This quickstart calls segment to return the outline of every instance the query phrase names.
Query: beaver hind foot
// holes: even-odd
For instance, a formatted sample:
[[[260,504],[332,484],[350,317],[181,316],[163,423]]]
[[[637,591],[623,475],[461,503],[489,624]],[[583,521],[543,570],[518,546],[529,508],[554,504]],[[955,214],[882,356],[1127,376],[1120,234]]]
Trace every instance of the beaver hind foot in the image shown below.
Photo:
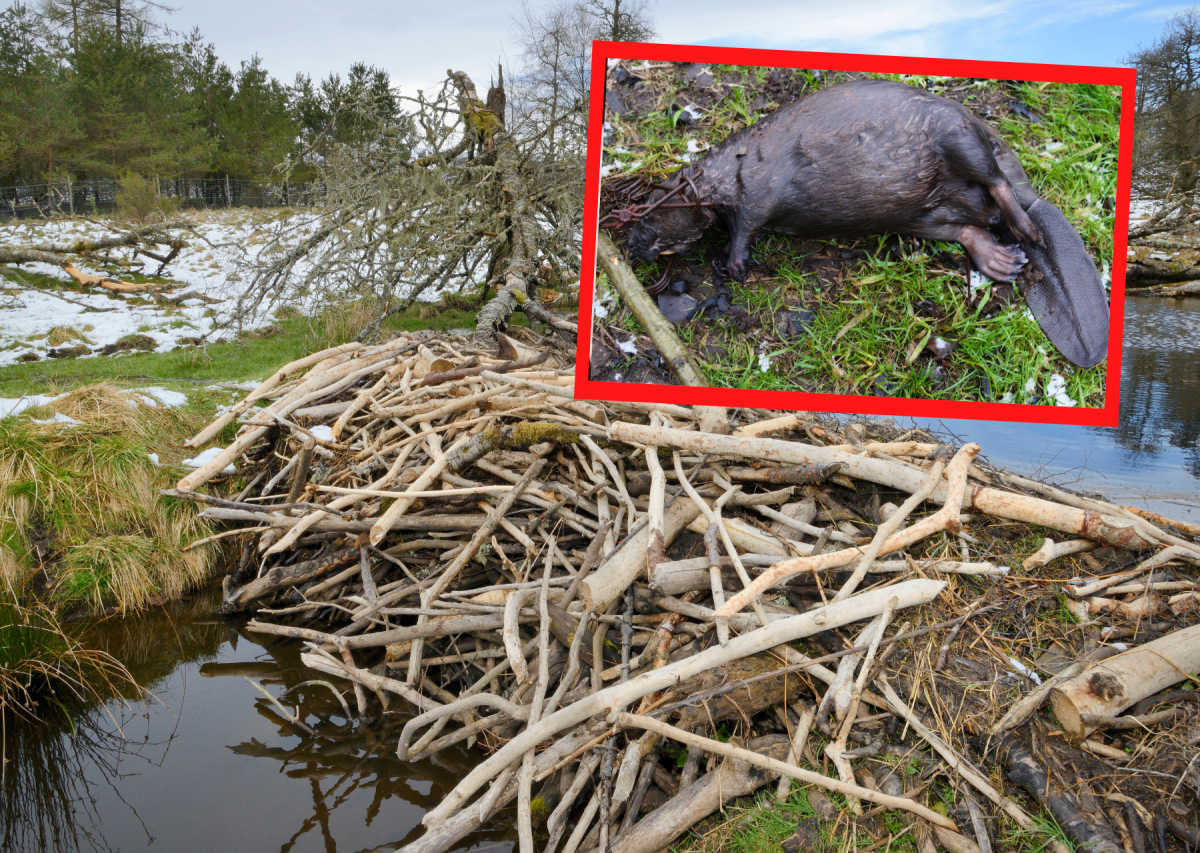
[[[1012,281],[1027,263],[1027,257],[1018,245],[1002,245],[986,230],[973,226],[963,226],[956,239],[965,246],[977,269],[984,275],[996,282]]]

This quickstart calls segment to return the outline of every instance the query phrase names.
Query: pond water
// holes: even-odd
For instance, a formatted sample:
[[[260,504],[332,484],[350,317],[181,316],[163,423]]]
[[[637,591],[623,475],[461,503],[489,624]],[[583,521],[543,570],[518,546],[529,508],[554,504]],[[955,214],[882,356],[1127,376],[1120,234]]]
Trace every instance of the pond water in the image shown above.
[[[419,820],[479,758],[464,749],[443,753],[436,762],[403,763],[393,757],[400,719],[373,731],[348,725],[341,707],[325,687],[313,684],[298,689],[316,736],[299,733],[242,678],[253,678],[275,695],[306,680],[295,643],[245,633],[238,622],[213,617],[214,591],[169,609],[134,618],[110,620],[94,628],[89,639],[125,661],[139,682],[153,690],[157,702],[76,713],[54,725],[9,725],[4,737],[6,764],[0,819],[0,850],[241,851],[390,851],[420,836]],[[966,421],[924,423],[982,443],[991,462],[1027,473],[1049,475],[1059,484],[1090,489],[1188,521],[1200,522],[1200,300],[1176,302],[1131,297],[1127,302],[1120,427],[1114,429],[1002,424]],[[463,840],[461,850],[510,850],[513,842],[502,828]]]
[[[1130,296],[1126,301],[1119,426],[1111,428],[955,420],[916,419],[919,425],[950,432],[961,439],[979,441],[989,462],[1021,473],[1038,475],[1068,488],[1101,492],[1110,500],[1142,507],[1182,521],[1200,523],[1200,331],[1200,299],[1171,300]]]
[[[311,677],[301,666],[297,644],[243,631],[239,622],[212,616],[220,595],[213,589],[168,610],[106,622],[90,631],[87,640],[124,660],[137,680],[152,691],[156,700],[75,714],[52,725],[9,725],[5,737],[6,768],[0,810],[0,850],[29,851],[279,851],[285,853],[391,850],[420,836],[419,820],[479,760],[464,749],[443,751],[436,761],[405,763],[395,759],[395,742],[404,718],[370,728],[348,725],[340,704],[325,686],[309,684],[283,701],[291,707],[302,696],[314,737],[290,726],[244,678],[252,678],[276,696]],[[466,838],[459,850],[509,850],[498,830]]]

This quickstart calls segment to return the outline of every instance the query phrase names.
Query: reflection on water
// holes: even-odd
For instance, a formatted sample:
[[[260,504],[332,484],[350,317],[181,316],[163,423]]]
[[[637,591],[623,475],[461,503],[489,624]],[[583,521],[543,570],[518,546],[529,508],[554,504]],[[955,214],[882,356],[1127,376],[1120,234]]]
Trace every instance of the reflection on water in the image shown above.
[[[943,427],[961,438],[978,441],[990,462],[1020,472],[1046,476],[1060,484],[1101,492],[1111,499],[1141,506],[1184,521],[1200,522],[1200,357],[1200,299],[1176,300],[1130,297],[1126,301],[1121,386],[1120,426],[1113,428],[953,420],[916,419],[919,426]]]
[[[1141,468],[1146,463],[1154,464],[1156,456],[1179,457],[1193,480],[1191,491],[1195,493],[1195,480],[1200,480],[1200,451],[1196,442],[1200,433],[1200,299],[1173,300],[1135,298],[1128,301],[1122,368],[1120,425],[1113,430],[1107,430],[1125,452],[1120,462],[1125,466]]]
[[[297,645],[242,633],[238,625],[211,616],[216,600],[206,596],[187,605],[142,617],[108,621],[92,631],[88,640],[116,655],[157,698],[150,703],[85,710],[34,726],[10,720],[5,735],[7,766],[0,809],[0,850],[153,850],[354,851],[394,849],[420,836],[419,820],[480,758],[462,749],[444,751],[436,761],[409,763],[394,758],[395,741],[404,717],[365,727],[346,722],[341,704],[324,685],[306,685]],[[293,687],[284,703],[302,706],[313,735],[297,730],[242,678],[253,678],[276,696]],[[466,838],[460,848],[509,849],[503,826]]]

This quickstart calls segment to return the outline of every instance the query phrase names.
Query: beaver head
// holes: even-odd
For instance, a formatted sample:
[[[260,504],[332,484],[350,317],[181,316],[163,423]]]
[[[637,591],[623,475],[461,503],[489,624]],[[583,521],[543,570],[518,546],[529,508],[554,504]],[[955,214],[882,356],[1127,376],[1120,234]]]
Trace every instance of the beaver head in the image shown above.
[[[697,244],[705,230],[716,218],[709,207],[662,207],[654,210],[635,224],[627,242],[627,249],[632,256],[651,262],[662,254],[685,253]],[[652,194],[648,202],[652,203],[663,197],[665,193],[660,190]]]

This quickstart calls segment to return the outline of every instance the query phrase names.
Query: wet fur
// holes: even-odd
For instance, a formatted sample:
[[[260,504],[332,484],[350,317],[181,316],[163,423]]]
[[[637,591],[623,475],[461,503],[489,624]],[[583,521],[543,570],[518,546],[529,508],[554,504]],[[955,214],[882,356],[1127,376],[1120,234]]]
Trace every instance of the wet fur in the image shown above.
[[[1027,260],[1018,246],[1000,245],[986,229],[1004,223],[1022,240],[1041,245],[1041,233],[1024,211],[1038,198],[1015,155],[1000,138],[959,103],[899,82],[861,80],[830,87],[785,107],[728,139],[684,171],[692,176],[702,198],[714,203],[712,208],[658,210],[636,224],[627,244],[631,254],[649,261],[664,252],[685,252],[695,245],[708,225],[719,220],[731,236],[722,257],[731,277],[744,281],[752,241],[762,230],[819,238],[853,238],[888,232],[963,243],[978,268],[994,280],[1012,279]]]

